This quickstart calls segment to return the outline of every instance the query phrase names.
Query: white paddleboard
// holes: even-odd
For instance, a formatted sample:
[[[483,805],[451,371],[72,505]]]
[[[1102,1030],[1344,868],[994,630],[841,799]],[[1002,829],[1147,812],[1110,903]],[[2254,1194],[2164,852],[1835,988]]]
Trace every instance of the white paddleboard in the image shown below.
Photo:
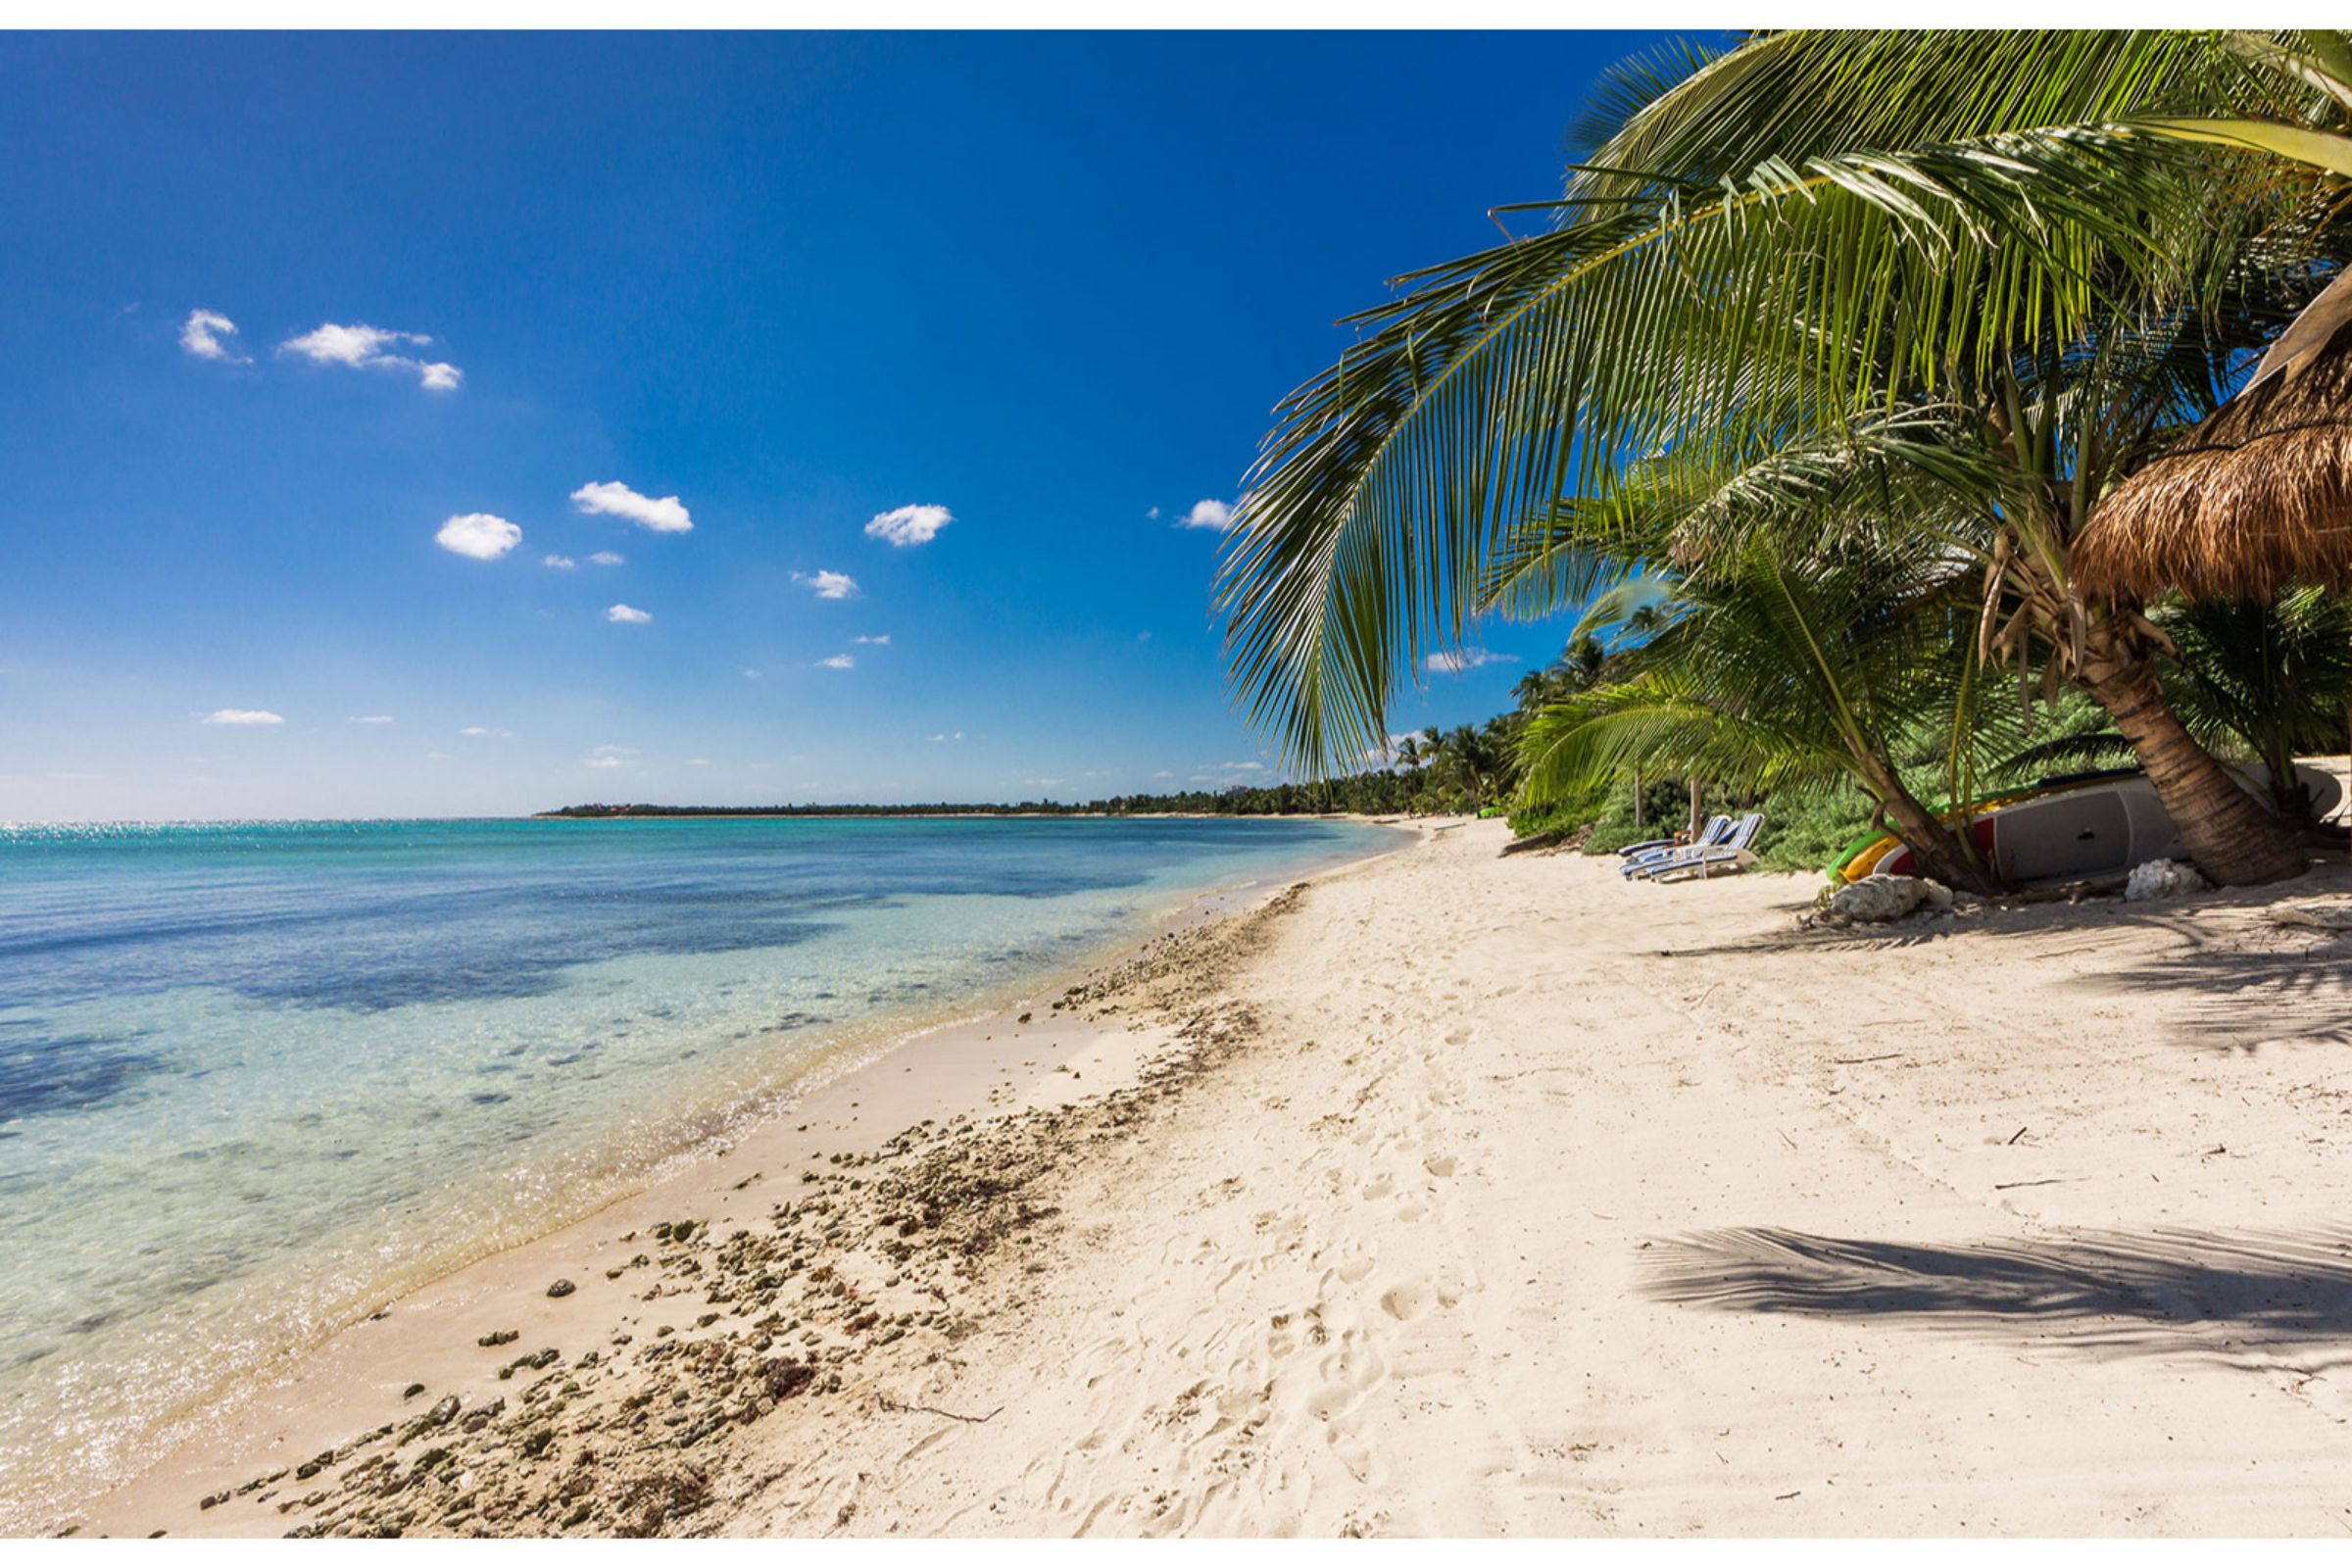
[[[2150,781],[2142,774],[2024,800],[1989,812],[1975,824],[1979,845],[1989,850],[1995,868],[2012,886],[2118,874],[2152,859],[2187,859],[2187,850]],[[2312,799],[2314,819],[2325,819],[2342,800],[2342,786],[2331,773],[2298,764],[2297,775]],[[2247,791],[2268,803],[2267,769],[2230,770]],[[1891,874],[1913,874],[1913,856],[1900,848],[1881,861],[1877,869]]]

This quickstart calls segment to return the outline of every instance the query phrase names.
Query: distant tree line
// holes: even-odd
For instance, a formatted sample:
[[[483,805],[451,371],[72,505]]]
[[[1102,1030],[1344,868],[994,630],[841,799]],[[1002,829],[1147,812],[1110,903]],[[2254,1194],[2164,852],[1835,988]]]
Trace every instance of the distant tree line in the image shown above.
[[[1544,707],[1590,688],[1615,666],[1595,639],[1584,636],[1566,650],[1558,662],[1524,676],[1515,689],[1516,707],[1480,724],[1433,728],[1391,738],[1385,763],[1330,780],[1108,796],[1084,803],[1036,800],[1016,803],[810,804],[749,807],[590,803],[539,813],[546,818],[819,817],[1195,814],[1244,816],[1347,813],[1368,815],[1446,814],[1498,810],[1512,801],[1521,780],[1519,740],[1531,716]]]

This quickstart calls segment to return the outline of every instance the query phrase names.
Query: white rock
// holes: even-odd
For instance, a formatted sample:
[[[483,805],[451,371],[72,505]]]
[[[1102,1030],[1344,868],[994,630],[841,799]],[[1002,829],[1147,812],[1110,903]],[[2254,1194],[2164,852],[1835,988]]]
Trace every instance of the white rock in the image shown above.
[[[1908,914],[1928,897],[1928,885],[1923,879],[1905,876],[1891,876],[1874,873],[1836,891],[1830,901],[1830,912],[1857,921],[1887,921]]]
[[[2129,903],[2180,897],[2206,891],[2211,886],[2200,872],[2188,862],[2156,858],[2137,866],[2130,874],[2124,896]]]
[[[1926,902],[1939,910],[1950,911],[1956,899],[1952,890],[1934,878],[1923,878],[1922,885]]]

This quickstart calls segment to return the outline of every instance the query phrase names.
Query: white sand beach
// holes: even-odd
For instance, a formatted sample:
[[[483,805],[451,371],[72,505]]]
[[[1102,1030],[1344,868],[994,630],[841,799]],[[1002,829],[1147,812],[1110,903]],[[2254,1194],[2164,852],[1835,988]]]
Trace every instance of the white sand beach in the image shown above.
[[[1627,886],[1606,858],[1498,855],[1502,824],[1471,821],[1318,881],[1078,992],[886,1056],[703,1167],[559,1235],[475,1266],[352,1329],[81,1516],[82,1534],[337,1531],[853,1535],[1338,1535],[2332,1534],[2352,1528],[2352,1061],[2338,939],[2264,917],[2281,900],[2352,901],[2340,865],[2278,888],[2160,905],[2043,905],[1838,932],[1797,930],[1816,879],[1763,875],[1668,886]],[[674,1247],[651,1227],[688,1216],[702,1223]]]

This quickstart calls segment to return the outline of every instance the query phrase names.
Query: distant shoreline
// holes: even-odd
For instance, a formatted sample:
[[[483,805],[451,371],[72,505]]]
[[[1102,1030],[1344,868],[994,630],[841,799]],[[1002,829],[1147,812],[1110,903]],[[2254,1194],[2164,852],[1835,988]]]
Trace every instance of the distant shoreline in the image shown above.
[[[821,806],[756,808],[631,806],[574,806],[532,813],[528,819],[583,821],[645,819],[911,818],[996,817],[1000,818],[1112,817],[1366,821],[1376,819],[1366,813],[1344,811],[1234,811],[1112,808],[1098,805],[1064,808],[1033,806],[1002,807],[940,804],[916,807]],[[1380,813],[1378,821],[1406,821],[1404,813]]]

